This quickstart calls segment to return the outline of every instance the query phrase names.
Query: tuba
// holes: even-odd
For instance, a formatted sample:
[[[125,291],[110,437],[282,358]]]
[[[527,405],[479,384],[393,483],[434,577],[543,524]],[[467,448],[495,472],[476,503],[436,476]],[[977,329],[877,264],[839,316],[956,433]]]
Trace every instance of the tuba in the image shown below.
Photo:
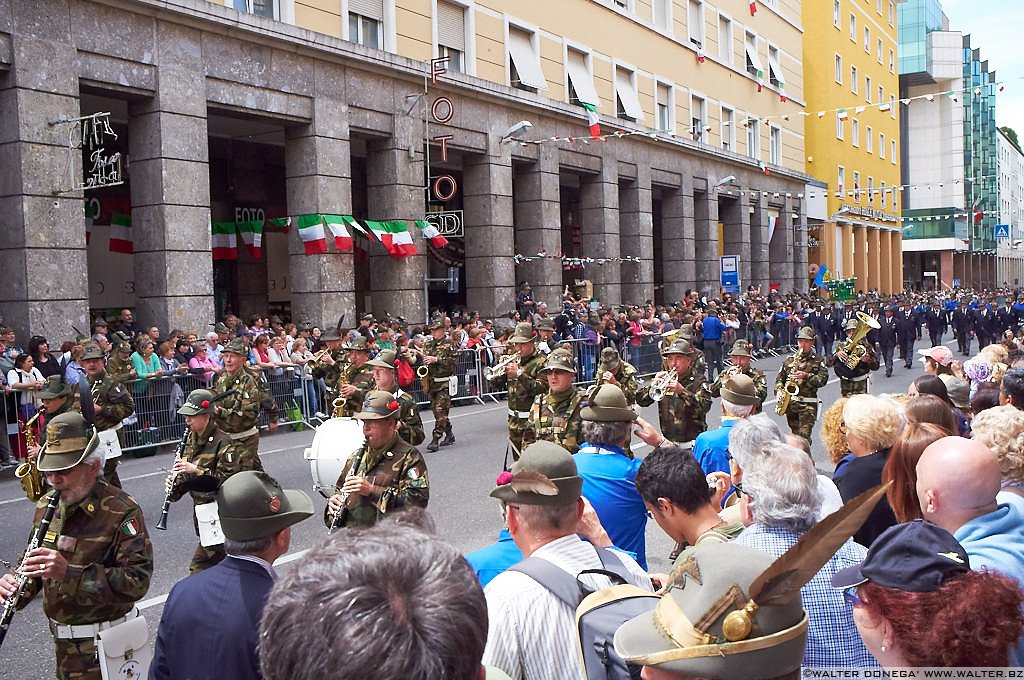
[[[28,499],[34,502],[38,501],[43,496],[45,491],[43,481],[43,477],[37,466],[36,461],[30,459],[18,466],[15,471],[15,476],[19,481]],[[24,431],[26,448],[33,448],[38,444],[32,432],[32,427],[46,408],[41,406],[38,411],[24,424]]]
[[[856,314],[858,325],[853,335],[843,344],[843,349],[848,355],[845,363],[848,368],[853,369],[858,365],[867,351],[861,342],[872,329],[879,329],[880,325],[876,320],[864,312],[858,311]]]
[[[796,369],[796,363],[803,352],[799,350],[793,354],[794,364],[794,368],[784,384],[782,389],[776,392],[776,413],[781,416],[786,414],[793,398],[799,394],[800,384],[792,376]]]

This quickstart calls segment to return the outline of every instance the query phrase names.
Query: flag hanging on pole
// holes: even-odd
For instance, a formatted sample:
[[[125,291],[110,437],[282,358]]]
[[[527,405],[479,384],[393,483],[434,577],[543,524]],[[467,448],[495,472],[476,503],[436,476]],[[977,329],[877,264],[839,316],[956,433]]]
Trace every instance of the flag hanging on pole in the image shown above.
[[[447,245],[448,241],[438,230],[435,225],[426,220],[416,220],[415,224],[421,231],[424,237],[430,240],[433,245],[437,248],[441,248]]]
[[[758,165],[759,169],[766,175],[770,175],[771,173],[770,169],[767,164],[759,160]]]
[[[133,244],[131,228],[132,224],[132,220],[130,215],[121,213],[112,213],[111,220],[109,247],[110,252],[115,252],[127,254],[133,254]]]
[[[262,241],[264,226],[264,220],[255,220],[253,221],[243,222],[237,223],[238,230],[252,257],[257,259],[261,257],[262,251]]]
[[[596,106],[585,102],[580,102],[587,112],[588,123],[590,131],[591,137],[598,138],[601,133],[599,119]]]
[[[216,223],[211,223],[211,239],[212,259],[216,261],[229,260],[237,260],[237,243],[235,223],[231,222],[220,222]]]
[[[299,234],[303,242],[305,255],[322,254],[327,253],[327,243],[325,237],[323,222],[323,216],[319,214],[309,214],[307,215],[301,215],[296,218]]]

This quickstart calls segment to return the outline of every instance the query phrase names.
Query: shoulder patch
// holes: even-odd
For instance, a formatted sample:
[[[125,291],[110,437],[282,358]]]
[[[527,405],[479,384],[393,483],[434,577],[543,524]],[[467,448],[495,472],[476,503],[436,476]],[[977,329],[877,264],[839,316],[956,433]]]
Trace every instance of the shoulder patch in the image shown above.
[[[137,518],[132,517],[121,524],[120,529],[121,532],[130,537],[133,537],[139,534],[139,524]]]

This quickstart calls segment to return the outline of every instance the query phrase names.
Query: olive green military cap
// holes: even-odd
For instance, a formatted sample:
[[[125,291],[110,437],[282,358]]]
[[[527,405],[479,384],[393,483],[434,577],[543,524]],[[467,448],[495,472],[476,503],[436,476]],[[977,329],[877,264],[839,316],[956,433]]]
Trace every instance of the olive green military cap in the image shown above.
[[[97,316],[93,322],[93,327],[104,327],[108,326],[108,322],[103,317]]]
[[[519,459],[512,464],[510,471],[501,473],[490,496],[511,504],[538,505],[566,505],[578,501],[581,496],[583,479],[578,475],[576,465],[571,454],[561,446],[545,440],[540,440],[526,447]]]
[[[754,381],[744,373],[739,373],[728,378],[724,383],[721,390],[721,395],[724,400],[740,406],[757,405],[760,401]]]
[[[429,330],[433,331],[434,330],[443,329],[445,326],[445,321],[444,317],[436,317],[431,320],[429,326]]]
[[[223,532],[227,538],[237,541],[250,541],[270,536],[311,516],[314,510],[312,500],[303,491],[282,489],[277,481],[262,471],[242,471],[231,476],[219,487],[217,495],[218,512]]]
[[[82,356],[82,359],[104,359],[105,355],[104,352],[96,342],[87,342],[82,344],[84,349]]]
[[[248,356],[249,348],[248,343],[242,338],[236,338],[228,343],[223,349],[221,353],[231,353],[246,357]]]
[[[573,356],[571,352],[563,348],[559,348],[552,351],[548,356],[543,367],[541,368],[541,372],[553,370],[558,370],[568,372],[575,374],[577,373]]]
[[[852,330],[856,330],[860,323],[857,318],[852,318],[847,320],[844,327],[846,331]]]
[[[663,352],[666,355],[674,354],[693,355],[694,351],[689,341],[681,338],[673,341]]]
[[[581,416],[584,421],[605,422],[631,422],[636,420],[638,414],[629,405],[623,392],[617,385],[605,384],[592,391],[588,403],[581,411]]]
[[[811,340],[815,340],[815,333],[813,329],[809,326],[805,326],[800,328],[797,335],[797,339]]]
[[[320,337],[320,340],[324,342],[331,341],[335,341],[342,340],[344,336],[343,335],[338,328],[330,328],[323,332]]]
[[[307,319],[304,319],[299,322],[298,326],[298,330],[303,331],[311,331],[313,327],[312,322]]]
[[[373,420],[389,418],[398,419],[400,404],[390,392],[375,390],[366,393],[360,411],[354,414],[353,418],[361,420]]]
[[[533,342],[536,338],[536,334],[531,323],[529,322],[520,322],[515,327],[513,334],[509,339],[509,343],[522,343]]]
[[[364,313],[360,318],[361,320],[366,321],[374,321],[374,317],[372,313]]]
[[[222,322],[219,322],[214,325],[214,332],[221,334],[229,334],[230,332],[226,325]]]
[[[619,363],[620,359],[618,351],[612,347],[606,347],[601,350],[600,357],[600,363],[602,367],[614,367]]]
[[[548,330],[552,331],[555,329],[554,320],[549,317],[543,317],[536,320],[536,328],[539,330]],[[485,321],[485,324],[491,322],[489,321]]]
[[[359,333],[348,345],[347,349],[351,351],[360,351],[369,352],[370,350],[369,344],[367,338]]]
[[[63,377],[58,375],[53,375],[46,378],[42,387],[37,396],[41,399],[51,399],[70,395],[72,391],[71,385],[65,381]]]
[[[731,356],[741,356],[750,357],[750,345],[748,341],[744,340],[736,340],[729,354]]]
[[[273,324],[283,324],[283,322],[280,316],[276,315],[272,315],[270,318],[270,323]]]
[[[396,351],[389,349],[383,349],[373,359],[366,362],[366,365],[378,367],[393,369],[396,367]]]
[[[213,401],[215,396],[213,392],[205,389],[196,389],[189,394],[185,402],[177,411],[178,415],[193,416],[203,414],[214,414],[215,408]]]
[[[37,462],[38,469],[42,472],[56,472],[68,470],[76,466],[97,448],[99,440],[94,427],[89,426],[82,415],[77,412],[69,412],[53,417],[46,425],[46,441],[41,448]]]

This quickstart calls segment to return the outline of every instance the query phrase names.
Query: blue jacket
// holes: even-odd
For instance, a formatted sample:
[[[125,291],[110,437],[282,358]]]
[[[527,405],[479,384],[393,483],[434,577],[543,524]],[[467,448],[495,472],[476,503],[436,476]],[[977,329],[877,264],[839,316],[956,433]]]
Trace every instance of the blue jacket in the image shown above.
[[[481,587],[486,587],[491,580],[511,566],[523,560],[523,554],[513,540],[508,529],[502,529],[496,543],[467,554],[466,559],[477,574]]]
[[[702,320],[703,337],[705,341],[721,341],[723,332],[726,328],[725,324],[718,317],[712,316],[708,316]]]
[[[261,678],[257,653],[259,622],[265,602],[274,582],[269,572],[262,566],[253,562],[228,556],[220,564],[178,582],[171,590],[160,621],[149,679],[228,680],[251,680]]]
[[[694,443],[693,454],[706,474],[717,471],[730,473],[729,462],[726,455],[729,441],[729,434],[737,419],[725,418],[718,429],[707,431],[698,435]]]
[[[593,506],[612,543],[623,550],[635,554],[639,565],[647,570],[645,540],[647,513],[646,507],[634,484],[635,477],[642,461],[638,459],[630,459],[616,447],[596,446],[583,443],[579,452],[573,455],[579,475],[583,478],[583,495]],[[587,453],[588,448],[604,450],[600,453]],[[620,451],[613,454],[607,451]]]

